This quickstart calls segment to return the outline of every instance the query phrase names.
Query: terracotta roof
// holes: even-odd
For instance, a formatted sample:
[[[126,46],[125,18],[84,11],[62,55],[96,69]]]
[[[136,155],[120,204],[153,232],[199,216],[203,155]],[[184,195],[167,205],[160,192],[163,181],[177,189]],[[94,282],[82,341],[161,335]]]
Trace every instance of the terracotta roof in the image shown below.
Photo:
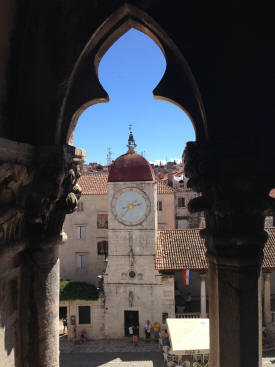
[[[166,230],[158,231],[157,247],[156,252],[156,270],[171,270],[194,269],[207,269],[207,264],[205,256],[205,252],[204,241],[200,238],[198,229],[182,229],[178,230]]]
[[[157,193],[160,194],[171,194],[175,192],[175,190],[171,187],[169,186],[165,183],[160,180],[157,180]]]
[[[78,183],[80,186],[82,190],[82,194],[85,195],[98,195],[107,194],[107,184],[108,172],[93,172],[91,173],[86,175],[82,175],[79,179]]]
[[[172,172],[173,177],[174,176],[184,173],[184,168],[179,169],[178,171]],[[162,181],[164,181],[168,180],[168,172],[167,175],[166,173],[162,179]]]
[[[106,195],[107,193],[107,186],[108,172],[91,172],[90,174],[82,175],[79,180],[78,182],[82,189],[82,194],[85,195]],[[158,180],[157,183],[157,193],[160,194],[172,194],[174,193],[174,189],[170,187],[166,184]]]
[[[154,172],[150,164],[144,157],[140,155],[135,152],[127,152],[126,154],[122,155],[115,160],[112,164],[109,173],[108,182],[118,182],[139,181],[153,181],[155,178]]]
[[[158,236],[156,254],[156,269],[161,271],[166,270],[175,270],[177,271],[185,269],[204,270],[208,268],[207,262],[205,256],[205,251],[204,240],[201,239],[199,235],[199,229],[182,229],[178,230],[166,230],[158,231]],[[275,227],[265,228],[269,235],[264,251],[263,269],[275,269]]]

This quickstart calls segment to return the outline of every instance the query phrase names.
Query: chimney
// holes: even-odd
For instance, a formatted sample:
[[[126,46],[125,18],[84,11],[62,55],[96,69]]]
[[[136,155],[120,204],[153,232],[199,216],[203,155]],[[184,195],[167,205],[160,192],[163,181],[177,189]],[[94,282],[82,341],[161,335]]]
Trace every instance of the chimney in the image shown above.
[[[173,188],[174,186],[174,180],[173,175],[171,170],[169,170],[168,173],[168,185]]]

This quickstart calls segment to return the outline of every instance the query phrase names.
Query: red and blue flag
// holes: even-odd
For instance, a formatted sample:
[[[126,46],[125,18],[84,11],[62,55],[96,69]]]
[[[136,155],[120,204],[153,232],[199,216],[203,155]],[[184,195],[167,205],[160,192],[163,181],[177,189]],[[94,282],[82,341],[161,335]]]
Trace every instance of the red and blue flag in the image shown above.
[[[191,285],[192,277],[192,271],[190,270],[184,269],[183,272],[183,276],[184,284],[185,286],[190,285]]]

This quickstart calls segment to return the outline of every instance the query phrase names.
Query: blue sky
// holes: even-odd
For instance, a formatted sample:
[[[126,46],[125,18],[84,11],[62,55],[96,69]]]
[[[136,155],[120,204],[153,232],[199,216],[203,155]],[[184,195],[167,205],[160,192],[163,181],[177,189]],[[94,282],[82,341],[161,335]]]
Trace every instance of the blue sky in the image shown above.
[[[111,148],[113,160],[125,152],[129,133],[128,127],[131,123],[133,132],[136,141],[138,153],[144,152],[145,157],[152,162],[161,160],[163,162],[181,158],[182,153],[187,141],[195,140],[195,135],[193,127],[187,115],[179,108],[171,103],[154,99],[152,92],[161,79],[165,71],[166,63],[164,56],[159,48],[153,40],[137,30],[131,29],[112,45],[103,57],[99,65],[99,80],[111,99],[108,103],[100,103],[92,106],[85,110],[80,117],[75,131],[73,145],[86,149],[87,157],[86,162],[97,162],[101,164],[106,164],[107,148]]]

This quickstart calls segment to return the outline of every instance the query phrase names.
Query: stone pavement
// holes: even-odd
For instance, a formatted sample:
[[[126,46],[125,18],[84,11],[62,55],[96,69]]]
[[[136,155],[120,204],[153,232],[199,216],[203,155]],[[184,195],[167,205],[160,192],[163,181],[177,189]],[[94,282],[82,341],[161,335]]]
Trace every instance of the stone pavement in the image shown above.
[[[89,341],[84,344],[77,344],[74,346],[61,337],[60,344],[60,367],[163,367],[163,359],[158,344],[153,341],[146,343],[142,340],[139,341],[137,346],[133,346],[128,338],[117,340],[105,340]]]
[[[157,343],[153,341],[146,343],[140,339],[136,347],[131,344],[129,339],[127,338],[119,340],[101,340],[89,341],[84,344],[77,344],[74,346],[63,337],[65,336],[60,336],[60,367],[163,367],[163,359]],[[275,350],[264,353],[262,367],[275,367]]]
[[[147,343],[143,340],[139,340],[137,345],[135,346],[132,344],[129,338],[127,338],[116,340],[97,340],[89,341],[83,344],[78,343],[74,346],[69,342],[61,336],[60,339],[60,353],[104,353],[109,352],[113,353],[122,352],[137,352],[141,353],[156,352],[160,353],[160,349],[158,343],[152,340]]]

